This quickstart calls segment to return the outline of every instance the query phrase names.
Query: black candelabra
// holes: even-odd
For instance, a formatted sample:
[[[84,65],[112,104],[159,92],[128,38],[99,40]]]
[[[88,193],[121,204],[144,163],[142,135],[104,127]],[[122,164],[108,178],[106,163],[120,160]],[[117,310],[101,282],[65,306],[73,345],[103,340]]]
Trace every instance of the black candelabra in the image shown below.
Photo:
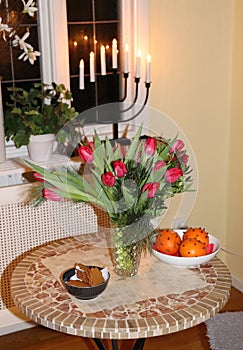
[[[112,95],[112,99],[113,103],[109,103],[102,105],[98,105],[86,112],[82,112],[82,117],[87,120],[94,120],[98,124],[110,124],[113,128],[113,139],[121,142],[121,138],[119,138],[119,124],[128,122],[136,118],[144,109],[147,103],[149,96],[149,92],[151,84],[150,78],[151,56],[147,55],[146,75],[145,84],[145,97],[142,105],[137,105],[141,83],[140,73],[141,55],[141,51],[138,50],[136,58],[135,76],[134,80],[135,88],[134,96],[132,102],[128,101],[128,91],[129,71],[128,67],[129,61],[128,50],[128,46],[126,43],[125,48],[124,70],[123,74],[117,69],[118,65],[118,60],[117,39],[112,39],[112,71],[108,72],[109,80],[113,77],[112,92],[110,90],[108,95]],[[102,82],[101,86],[105,87],[107,78],[106,69],[106,54],[105,47],[103,44],[100,48],[100,78]],[[90,52],[90,82],[95,83],[95,57],[98,55],[94,52]],[[84,90],[84,60],[81,58],[79,69],[79,86],[80,90]],[[119,85],[123,85],[122,89],[124,89],[122,98],[119,89]],[[96,103],[98,102],[96,97]]]
[[[133,100],[128,106],[124,108],[124,102],[126,101],[127,97],[129,73],[123,73],[123,77],[124,81],[123,86],[124,91],[123,96],[119,101],[119,91],[118,87],[117,80],[119,76],[117,70],[118,69],[113,69],[114,83],[114,99],[115,103],[110,104],[110,107],[105,106],[105,112],[112,116],[111,120],[107,120],[107,115],[105,121],[99,121],[99,117],[96,122],[104,124],[112,124],[113,128],[113,140],[119,140],[119,142],[124,142],[127,140],[122,140],[119,136],[119,123],[125,123],[130,121],[136,118],[144,109],[147,103],[149,97],[149,93],[151,82],[145,82],[145,87],[146,91],[145,98],[143,104],[139,108],[139,109],[132,114],[130,113],[136,105],[137,100],[139,95],[140,77],[135,77],[134,79],[135,87],[135,91]],[[98,112],[98,116],[99,116],[99,111],[102,115],[102,108],[98,107],[99,108]]]

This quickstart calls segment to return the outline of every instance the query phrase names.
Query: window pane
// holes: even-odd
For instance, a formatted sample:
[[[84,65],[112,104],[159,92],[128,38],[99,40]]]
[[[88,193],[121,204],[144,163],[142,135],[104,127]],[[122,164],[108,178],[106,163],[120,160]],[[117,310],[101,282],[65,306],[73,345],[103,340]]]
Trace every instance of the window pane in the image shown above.
[[[119,46],[119,29],[120,25],[119,10],[119,1],[109,0],[95,0],[83,1],[67,0],[67,12],[68,24],[69,46],[70,82],[73,99],[73,105],[79,113],[98,105],[117,101],[118,96],[119,76],[119,56],[118,59],[118,73],[115,77],[112,66],[112,40],[116,38]],[[79,63],[82,58],[84,60],[85,90],[79,90]],[[92,50],[95,54],[95,82],[90,83],[90,53]],[[101,45],[105,45],[106,75],[101,75],[101,66],[100,51]],[[94,122],[96,119],[96,115],[90,115],[88,122]]]
[[[40,79],[40,69],[39,65],[37,61],[32,65],[27,61],[19,60],[18,58],[21,53],[22,55],[22,51],[13,51],[13,55],[14,73],[14,80],[23,80],[36,79]]]
[[[78,25],[77,24],[68,26],[69,44],[69,48],[70,70],[70,75],[74,75],[79,73],[79,65],[80,59],[84,59],[85,65],[85,74],[88,74],[89,70],[88,64],[89,62],[89,52],[94,51],[93,34],[93,28],[92,24]]]
[[[40,81],[40,60],[39,56],[33,65],[31,65],[28,60],[24,61],[18,57],[24,52],[18,47],[12,47],[11,41],[4,41],[1,36],[0,43],[0,53],[1,57],[0,66],[0,76],[2,76],[2,85],[3,101],[8,103],[9,95],[7,87],[20,85],[19,86],[26,88],[29,80],[33,84],[33,81]],[[8,7],[5,6],[6,4],[5,0],[1,1],[0,8],[1,13],[0,16],[3,18],[2,22],[16,29],[16,33],[21,39],[28,30],[30,33],[29,37],[24,40],[29,44],[32,45],[35,51],[39,51],[38,45],[37,16],[36,14],[32,17],[27,14],[22,14],[23,6],[22,1],[8,0]]]
[[[100,46],[103,45],[106,47],[106,67],[108,72],[112,72],[112,40],[119,37],[118,32],[118,24],[116,23],[101,23],[103,24],[98,24],[97,23],[96,28],[97,50],[100,50]],[[100,55],[97,55],[97,62],[99,68],[100,66]]]
[[[98,79],[98,105],[109,103],[111,103],[117,101],[117,97],[118,89],[117,91],[118,83],[118,76],[116,75],[108,75],[104,77],[99,75]]]
[[[71,88],[73,100],[72,106],[73,105],[77,111],[82,112],[95,106],[95,83],[90,83],[88,75],[85,79],[84,83],[85,85],[85,89],[80,91],[79,86],[79,78],[71,78],[70,82],[71,84]]]
[[[92,0],[67,0],[67,16],[68,22],[91,21],[92,21]]]
[[[96,21],[106,20],[117,20],[119,17],[119,1],[115,0],[105,0],[99,1],[101,0],[95,0],[95,17]]]
[[[10,50],[5,47],[0,47],[1,64],[0,65],[0,76],[1,76],[3,80],[11,80],[11,65]],[[1,42],[1,38],[0,40]]]

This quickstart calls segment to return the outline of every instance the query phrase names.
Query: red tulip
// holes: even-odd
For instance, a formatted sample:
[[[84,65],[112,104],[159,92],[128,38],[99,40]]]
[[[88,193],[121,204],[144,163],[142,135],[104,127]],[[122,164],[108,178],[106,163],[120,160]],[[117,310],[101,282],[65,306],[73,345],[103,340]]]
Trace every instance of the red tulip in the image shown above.
[[[46,199],[54,201],[61,201],[63,198],[58,194],[47,188],[44,188],[43,193],[43,197]]]
[[[181,140],[176,140],[170,149],[169,152],[172,153],[176,151],[180,151],[182,150],[184,146],[184,142]]]
[[[158,161],[157,161],[154,166],[154,170],[155,172],[165,166],[166,166],[166,163],[162,160]]]
[[[84,146],[80,146],[78,149],[78,153],[81,159],[86,163],[92,163],[94,159],[94,156],[93,151],[90,147]]]
[[[156,140],[154,138],[150,138],[150,137],[146,139],[145,143],[144,148],[146,155],[150,156],[154,154],[156,150]]]
[[[94,143],[95,142],[91,141],[89,143],[89,148],[94,149]]]
[[[114,174],[111,172],[105,172],[107,173],[103,174],[101,178],[104,185],[107,186],[113,187],[116,181]]]
[[[159,182],[151,183],[152,182],[145,184],[142,189],[142,192],[146,192],[144,191],[148,190],[148,198],[153,198],[155,194],[158,190],[160,186],[160,183]]]
[[[166,170],[165,175],[165,181],[169,183],[173,183],[177,181],[183,174],[182,170],[178,168],[173,168]]]
[[[117,177],[121,178],[125,176],[126,173],[127,175],[127,168],[125,164],[121,161],[119,160],[117,160],[113,162],[112,165],[113,168]]]

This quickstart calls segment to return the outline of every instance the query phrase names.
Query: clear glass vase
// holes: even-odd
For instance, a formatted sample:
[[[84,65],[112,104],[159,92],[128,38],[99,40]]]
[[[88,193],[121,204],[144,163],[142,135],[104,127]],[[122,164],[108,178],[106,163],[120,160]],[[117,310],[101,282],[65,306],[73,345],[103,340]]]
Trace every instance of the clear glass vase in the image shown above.
[[[141,258],[141,256],[143,249],[143,242],[136,242],[138,243],[133,243],[130,245],[118,245],[114,247],[110,248],[111,257],[115,273],[120,276],[123,277],[131,277],[137,274]]]
[[[116,274],[122,277],[131,277],[137,274],[139,268],[142,252],[146,252],[148,241],[149,236],[153,231],[153,227],[148,219],[145,220],[143,219],[129,225],[122,226],[112,222],[110,246],[110,254],[114,269]]]

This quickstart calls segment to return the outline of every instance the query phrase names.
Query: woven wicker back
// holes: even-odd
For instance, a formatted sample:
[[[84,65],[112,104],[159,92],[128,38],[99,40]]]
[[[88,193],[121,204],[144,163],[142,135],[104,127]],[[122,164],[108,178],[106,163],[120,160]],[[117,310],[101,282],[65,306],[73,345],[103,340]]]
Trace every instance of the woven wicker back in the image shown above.
[[[10,292],[10,281],[13,269],[22,260],[25,255],[36,247],[57,239],[98,231],[98,221],[103,220],[103,222],[107,220],[105,213],[101,211],[94,211],[93,207],[87,204],[83,203],[74,204],[68,201],[62,202],[56,202],[46,201],[43,205],[36,207],[27,203],[25,199],[28,187],[24,185],[0,189],[0,264],[1,286],[0,310],[14,306]]]

